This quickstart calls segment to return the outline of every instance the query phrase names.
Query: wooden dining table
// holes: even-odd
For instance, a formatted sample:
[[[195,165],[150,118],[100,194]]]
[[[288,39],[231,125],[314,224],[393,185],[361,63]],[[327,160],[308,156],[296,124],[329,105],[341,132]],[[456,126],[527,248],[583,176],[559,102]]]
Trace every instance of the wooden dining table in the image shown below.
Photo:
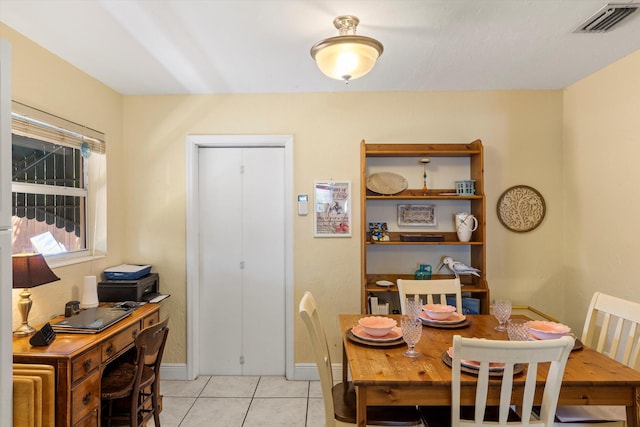
[[[370,345],[354,341],[351,329],[364,314],[340,314],[339,319],[343,340],[343,378],[346,382],[348,371],[356,389],[357,401],[357,426],[366,426],[366,406],[389,405],[451,406],[452,373],[444,354],[451,345],[454,334],[468,337],[507,340],[507,332],[499,332],[494,329],[498,323],[492,315],[467,315],[465,326],[455,329],[423,326],[421,338],[415,348],[421,355],[416,358],[405,357],[403,353],[408,347],[403,343],[392,345],[374,343]],[[566,365],[558,405],[620,405],[626,407],[628,427],[640,427],[640,372],[626,366],[584,345],[578,339]],[[462,372],[461,381],[461,404],[473,406],[477,377],[471,373]],[[500,378],[494,377],[490,382],[487,405],[498,405]],[[538,385],[535,402],[540,404],[548,364],[542,364],[538,371]],[[524,374],[514,377],[513,403],[517,404],[523,394]],[[394,318],[400,323],[400,316],[389,315]]]

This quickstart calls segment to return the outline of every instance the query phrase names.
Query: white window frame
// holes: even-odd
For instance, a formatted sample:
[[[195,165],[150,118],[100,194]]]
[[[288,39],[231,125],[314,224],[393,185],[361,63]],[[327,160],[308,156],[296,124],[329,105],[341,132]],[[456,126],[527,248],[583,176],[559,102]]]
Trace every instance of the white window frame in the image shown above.
[[[91,152],[91,158],[95,155],[100,157],[95,161],[83,157],[83,188],[77,188],[18,182],[12,182],[12,192],[52,195],[84,197],[84,224],[85,248],[58,254],[46,254],[47,261],[51,267],[58,267],[86,261],[106,256],[106,226],[99,231],[96,225],[96,219],[106,213],[106,202],[99,213],[98,208],[98,203],[93,200],[98,198],[96,189],[91,182],[100,182],[106,186],[106,179],[101,175],[106,172],[102,165],[106,164],[106,149],[105,134],[17,102],[12,101],[12,134],[22,135],[33,139],[67,146],[74,149],[80,149],[81,145],[86,144]],[[101,241],[100,247],[95,243]]]

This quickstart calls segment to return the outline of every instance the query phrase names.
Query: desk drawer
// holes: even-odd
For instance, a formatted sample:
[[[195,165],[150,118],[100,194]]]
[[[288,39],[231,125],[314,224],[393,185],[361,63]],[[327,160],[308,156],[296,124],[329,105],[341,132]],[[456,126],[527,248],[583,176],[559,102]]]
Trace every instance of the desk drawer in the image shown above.
[[[106,341],[101,345],[102,351],[102,363],[106,362],[126,349],[134,346],[135,338],[140,330],[140,322],[137,322]]]
[[[152,314],[143,318],[143,329],[149,327],[158,323],[160,315],[159,316],[159,311],[157,311]]]
[[[94,370],[99,369],[101,362],[101,356],[100,349],[96,347],[76,358],[72,362],[72,383],[75,383],[88,375]]]
[[[71,406],[72,410],[71,415],[72,425],[74,425],[88,415],[93,411],[97,412],[100,402],[100,380],[101,378],[99,370],[95,372],[73,389],[71,395]]]
[[[97,408],[91,412],[91,414],[86,417],[75,424],[74,423],[73,427],[94,427],[100,425],[99,423],[98,416],[98,412]]]

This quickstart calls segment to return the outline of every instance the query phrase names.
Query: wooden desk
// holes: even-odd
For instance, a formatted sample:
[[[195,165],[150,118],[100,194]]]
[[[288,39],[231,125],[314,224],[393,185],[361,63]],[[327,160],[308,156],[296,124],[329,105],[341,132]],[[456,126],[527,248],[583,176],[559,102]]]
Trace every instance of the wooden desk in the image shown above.
[[[442,360],[442,354],[451,346],[453,334],[465,337],[482,337],[490,339],[507,339],[506,332],[498,332],[493,329],[498,323],[491,315],[470,315],[471,325],[461,329],[437,329],[424,326],[421,339],[415,348],[423,355],[414,359],[402,356],[407,346],[388,348],[367,347],[351,342],[345,334],[362,315],[339,315],[344,347],[343,372],[350,370],[357,395],[357,426],[366,426],[366,405],[420,405],[451,406],[451,370]],[[586,347],[571,353],[566,367],[559,398],[559,405],[621,405],[627,407],[627,426],[639,427],[640,409],[640,373],[592,349]],[[463,373],[461,380],[461,404],[473,406],[477,377]],[[542,385],[547,374],[546,366],[542,364],[539,368],[540,391],[536,396],[536,402],[540,402]],[[499,400],[499,388],[489,388],[488,404],[497,404]],[[514,396],[522,392],[524,377],[514,377]],[[499,385],[500,380],[493,380]]]
[[[70,334],[58,333],[54,341],[47,347],[34,347],[29,344],[29,337],[13,338],[13,363],[31,363],[53,365],[56,373],[56,426],[63,427],[95,426],[100,424],[100,388],[102,372],[106,365],[133,347],[136,335],[142,329],[159,322],[159,304],[147,304],[138,308],[129,316],[97,334]],[[64,317],[50,321],[54,322]]]

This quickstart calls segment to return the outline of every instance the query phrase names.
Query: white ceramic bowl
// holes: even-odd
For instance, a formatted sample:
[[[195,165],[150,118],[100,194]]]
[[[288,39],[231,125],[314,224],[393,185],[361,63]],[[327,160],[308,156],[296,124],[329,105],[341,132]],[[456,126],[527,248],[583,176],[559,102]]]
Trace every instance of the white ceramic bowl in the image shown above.
[[[535,338],[543,340],[550,339],[556,339],[568,334],[572,329],[568,326],[560,323],[548,321],[537,320],[529,322],[529,329],[531,333]]]
[[[358,324],[364,328],[366,333],[372,336],[377,337],[381,337],[386,335],[390,333],[393,327],[397,326],[397,321],[393,319],[385,317],[379,316],[370,316],[359,319]]]
[[[444,320],[450,317],[452,313],[456,311],[456,307],[443,304],[427,304],[423,306],[423,310],[431,319],[438,320]]]

